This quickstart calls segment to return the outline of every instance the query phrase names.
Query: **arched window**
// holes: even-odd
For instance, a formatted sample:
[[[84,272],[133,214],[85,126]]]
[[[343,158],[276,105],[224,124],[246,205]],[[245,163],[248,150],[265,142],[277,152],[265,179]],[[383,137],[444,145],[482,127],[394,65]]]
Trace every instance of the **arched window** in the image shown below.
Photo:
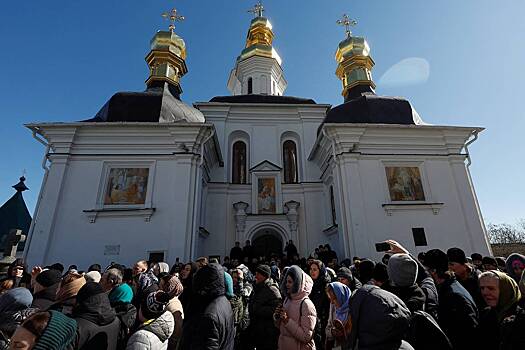
[[[248,78],[248,94],[252,94],[253,92],[253,80],[250,76],[250,78]]]
[[[291,140],[288,140],[283,143],[283,157],[284,179],[284,183],[298,183],[298,163],[297,150],[295,142]]]
[[[241,141],[237,141],[233,144],[232,151],[232,183],[237,184],[247,184],[246,173],[246,163],[247,165],[246,148],[247,148],[245,142]]]

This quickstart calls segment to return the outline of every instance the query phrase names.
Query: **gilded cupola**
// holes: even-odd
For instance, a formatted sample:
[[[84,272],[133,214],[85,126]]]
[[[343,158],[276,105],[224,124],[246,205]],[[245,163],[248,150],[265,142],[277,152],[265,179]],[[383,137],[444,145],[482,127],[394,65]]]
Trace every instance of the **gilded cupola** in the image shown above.
[[[357,94],[365,92],[374,92],[375,85],[372,79],[371,71],[375,63],[370,55],[370,48],[365,38],[353,36],[350,30],[350,26],[355,26],[357,22],[351,19],[345,14],[342,19],[336,22],[345,27],[346,38],[339,43],[335,56],[337,63],[336,75],[342,81],[343,89],[342,93],[346,101]]]
[[[184,20],[184,17],[179,15],[175,8],[169,12],[164,13],[163,16],[170,21],[169,31],[158,31],[150,42],[151,50],[148,54],[145,59],[149,67],[150,73],[146,83],[149,86],[162,82],[166,82],[173,85],[180,95],[182,91],[180,84],[180,80],[188,71],[185,60],[186,58],[186,46],[184,40],[175,33],[175,22]]]

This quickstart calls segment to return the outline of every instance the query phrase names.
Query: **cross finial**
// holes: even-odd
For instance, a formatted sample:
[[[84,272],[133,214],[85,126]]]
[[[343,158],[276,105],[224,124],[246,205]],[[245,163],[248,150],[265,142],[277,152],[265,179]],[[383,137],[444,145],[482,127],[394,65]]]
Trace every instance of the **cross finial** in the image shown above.
[[[174,8],[169,12],[165,12],[160,15],[171,22],[170,23],[169,28],[170,32],[173,32],[175,28],[175,22],[179,21],[183,21],[185,18],[184,16],[178,15],[178,13],[176,9]]]
[[[251,9],[247,11],[250,13],[252,13],[256,16],[254,17],[263,17],[264,10],[264,6],[263,6],[261,1],[257,1],[259,2]]]
[[[349,37],[351,37],[352,33],[350,29],[350,27],[357,25],[357,21],[349,18],[347,14],[343,14],[342,19],[336,21],[337,24],[345,27],[346,36]]]

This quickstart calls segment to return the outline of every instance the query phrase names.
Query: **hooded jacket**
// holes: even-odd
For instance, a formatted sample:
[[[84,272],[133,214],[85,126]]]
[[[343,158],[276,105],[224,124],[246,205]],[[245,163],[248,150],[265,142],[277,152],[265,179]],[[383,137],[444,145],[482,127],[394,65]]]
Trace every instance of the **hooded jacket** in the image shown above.
[[[280,331],[280,335],[278,343],[278,349],[283,350],[291,350],[316,349],[313,338],[317,315],[315,307],[312,301],[308,297],[312,290],[313,282],[311,278],[297,266],[294,265],[288,269],[286,274],[283,279],[283,285],[285,285],[287,277],[290,276],[294,282],[291,293],[287,293],[283,306],[288,316],[287,322],[280,321],[276,321]]]
[[[76,344],[75,349],[86,350],[90,349],[97,350],[115,350],[117,347],[117,343],[120,327],[120,322],[110,304],[107,294],[104,293],[91,296],[76,305],[73,311],[73,317],[77,322],[78,326]]]
[[[232,310],[229,302],[225,296],[225,290],[224,273],[222,267],[218,264],[213,263],[203,267],[197,271],[193,279],[194,294],[191,306],[184,323],[183,328],[183,335],[180,344],[181,349],[202,350],[207,349],[211,350],[216,349],[233,350],[235,334],[235,329]]]
[[[506,260],[506,270],[507,274],[513,278],[517,283],[519,283],[521,278],[521,274],[517,275],[514,271],[514,265],[518,264],[522,266],[525,266],[525,256],[517,253],[512,253],[514,254],[509,255],[507,259]]]
[[[173,333],[175,324],[173,316],[170,311],[165,312],[159,317],[150,323],[144,324],[130,338],[127,345],[126,350],[166,350],[168,347],[168,340]]]

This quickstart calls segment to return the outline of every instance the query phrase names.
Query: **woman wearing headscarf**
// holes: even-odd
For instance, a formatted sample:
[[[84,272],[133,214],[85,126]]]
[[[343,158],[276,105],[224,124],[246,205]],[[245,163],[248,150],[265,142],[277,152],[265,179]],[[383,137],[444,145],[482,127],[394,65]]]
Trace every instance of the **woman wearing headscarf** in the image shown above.
[[[198,264],[193,262],[185,264],[179,275],[180,279],[183,286],[183,291],[179,297],[179,299],[183,307],[184,311],[188,312],[190,303],[192,298],[193,290],[193,276],[198,269]]]
[[[56,296],[56,302],[51,305],[47,310],[54,310],[59,311],[63,313],[68,316],[72,315],[72,310],[76,303],[76,296],[81,287],[86,284],[86,280],[83,275],[73,272],[69,272],[62,280],[62,282]]]
[[[308,297],[312,290],[313,282],[311,278],[298,266],[294,265],[289,268],[284,276],[281,286],[281,292],[285,299],[283,305],[277,308],[274,314],[275,325],[280,329],[280,334],[278,342],[278,349],[282,350],[295,349],[299,350],[306,349],[315,349],[315,344],[313,338],[317,316],[315,306]]]
[[[154,275],[160,278],[162,276],[160,275],[168,274],[170,270],[169,266],[167,263],[163,262],[157,262],[159,263],[155,263],[153,267],[153,271]]]
[[[349,336],[351,328],[351,323],[349,315],[349,302],[351,295],[351,290],[345,284],[338,282],[331,282],[326,288],[326,293],[330,303],[330,310],[328,322],[325,328],[326,340],[325,350],[330,350],[335,345],[340,346],[342,350],[350,349],[350,341]]]
[[[168,350],[173,350],[177,349],[178,343],[182,335],[182,328],[184,317],[184,312],[183,307],[179,299],[179,297],[183,291],[183,286],[179,279],[175,276],[168,275],[160,279],[160,289],[168,294],[170,300],[166,308],[166,310],[172,313],[175,322],[174,331],[169,340],[168,346]]]
[[[521,297],[521,294],[517,284],[513,279],[503,272],[493,270],[482,273],[479,278],[479,283],[482,296],[488,306],[481,312],[480,321],[480,347],[486,349],[500,349],[502,344],[505,340],[502,336],[502,327],[503,321],[516,315],[518,311],[518,303]],[[511,338],[520,337],[524,330],[521,329],[506,335]]]
[[[319,260],[312,260],[309,267],[309,274],[313,281],[312,293],[309,296],[315,306],[317,314],[317,322],[320,324],[316,324],[314,335],[314,339],[316,346],[320,350],[325,342],[325,330],[328,320],[330,308],[330,301],[326,293],[326,287],[331,281],[323,262]]]
[[[525,256],[517,253],[512,253],[514,254],[509,255],[507,259],[506,260],[506,270],[507,274],[511,277],[518,283],[520,281],[522,274],[525,269]]]

